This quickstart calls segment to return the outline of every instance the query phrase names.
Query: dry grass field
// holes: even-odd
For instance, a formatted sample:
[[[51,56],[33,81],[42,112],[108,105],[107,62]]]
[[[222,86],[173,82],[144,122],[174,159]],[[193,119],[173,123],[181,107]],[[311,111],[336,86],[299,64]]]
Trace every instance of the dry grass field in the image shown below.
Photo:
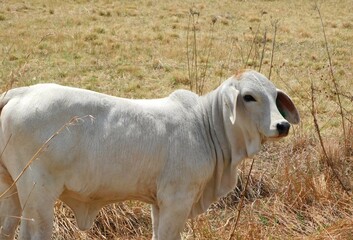
[[[0,86],[3,92],[8,88],[44,82],[52,82],[89,89],[118,96],[133,98],[153,98],[166,96],[177,88],[191,89],[201,94],[208,92],[239,69],[248,68],[259,70],[290,95],[299,109],[302,120],[301,124],[291,129],[290,136],[280,142],[268,143],[255,158],[248,185],[244,185],[249,172],[251,160],[246,160],[239,168],[239,188],[214,205],[204,214],[193,220],[189,220],[182,235],[186,239],[228,239],[234,230],[233,239],[353,239],[353,52],[353,5],[351,0],[331,0],[315,2],[308,0],[265,0],[221,1],[123,0],[119,1],[105,0],[90,1],[82,0],[69,1],[47,0],[1,0],[0,5]],[[150,239],[152,233],[149,206],[138,202],[126,202],[108,206],[101,211],[91,231],[81,232],[75,227],[73,213],[59,201],[55,207],[56,214],[53,239]],[[239,222],[235,224],[238,213],[239,198],[246,186]]]

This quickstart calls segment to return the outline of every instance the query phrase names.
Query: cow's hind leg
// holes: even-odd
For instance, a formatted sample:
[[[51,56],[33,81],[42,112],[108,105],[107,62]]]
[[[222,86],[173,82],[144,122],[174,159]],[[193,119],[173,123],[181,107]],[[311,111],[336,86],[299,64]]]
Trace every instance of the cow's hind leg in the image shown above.
[[[158,235],[159,219],[159,207],[157,205],[153,204],[152,206],[151,204],[151,213],[152,223],[153,233],[152,240],[158,240]]]
[[[11,187],[13,181],[11,177],[8,173],[6,169],[0,165],[0,195],[4,195],[0,199],[0,239],[13,239],[15,234],[16,229],[18,225],[21,214],[21,209],[17,193],[17,190],[15,185]],[[2,194],[6,192],[6,194]]]
[[[62,190],[58,183],[60,182],[59,178],[54,180],[49,176],[37,171],[36,175],[41,177],[36,182],[35,177],[31,177],[31,170],[28,170],[27,174],[23,175],[17,185],[17,187],[19,194],[19,199],[21,204],[22,210],[19,239],[32,239],[30,240],[39,239],[50,239],[52,234],[52,230],[54,214],[54,205]]]

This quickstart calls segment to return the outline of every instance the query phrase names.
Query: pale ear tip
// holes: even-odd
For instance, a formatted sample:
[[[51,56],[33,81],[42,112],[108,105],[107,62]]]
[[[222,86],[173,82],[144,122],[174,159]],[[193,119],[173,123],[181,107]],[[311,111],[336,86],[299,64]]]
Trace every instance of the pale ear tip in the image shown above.
[[[298,116],[294,118],[292,123],[297,125],[298,124],[300,123],[300,117]]]

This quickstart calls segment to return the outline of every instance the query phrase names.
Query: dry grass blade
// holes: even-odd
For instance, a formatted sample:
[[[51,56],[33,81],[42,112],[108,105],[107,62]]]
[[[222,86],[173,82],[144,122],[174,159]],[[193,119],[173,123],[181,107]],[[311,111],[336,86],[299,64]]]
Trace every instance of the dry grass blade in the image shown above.
[[[2,151],[0,155],[0,160],[2,156],[10,140],[12,136],[12,134],[11,134],[8,139],[5,145],[3,150]]]
[[[237,216],[236,220],[230,234],[228,238],[228,240],[230,240],[234,238],[234,234],[236,229],[239,222],[240,217],[243,206],[244,201],[245,197],[245,193],[247,189],[249,183],[250,177],[253,167],[254,162],[254,158],[253,157],[251,164],[249,172],[247,176],[247,178],[245,186],[243,192],[242,192],[240,201],[238,205],[238,209]]]

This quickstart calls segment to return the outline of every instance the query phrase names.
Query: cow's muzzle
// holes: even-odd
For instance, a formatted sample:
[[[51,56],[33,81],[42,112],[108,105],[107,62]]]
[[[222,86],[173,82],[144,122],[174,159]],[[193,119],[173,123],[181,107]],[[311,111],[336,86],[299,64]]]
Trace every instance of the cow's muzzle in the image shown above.
[[[278,132],[279,137],[282,137],[287,136],[290,128],[290,124],[287,122],[279,122],[281,123],[277,123],[276,127]]]

